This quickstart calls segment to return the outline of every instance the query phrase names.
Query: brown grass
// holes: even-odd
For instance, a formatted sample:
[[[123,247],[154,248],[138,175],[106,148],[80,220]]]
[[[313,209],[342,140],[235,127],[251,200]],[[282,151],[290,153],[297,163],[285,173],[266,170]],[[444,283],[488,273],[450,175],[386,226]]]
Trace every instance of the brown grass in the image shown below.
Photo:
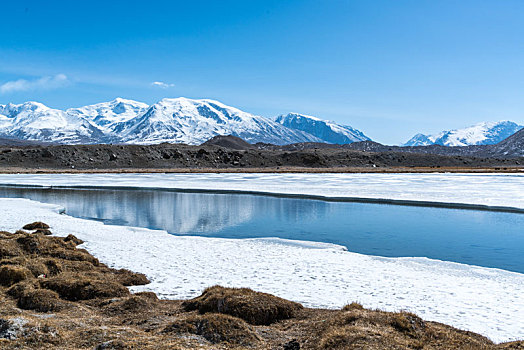
[[[51,228],[46,224],[42,222],[32,222],[34,223],[27,224],[24,226],[23,227],[24,230],[31,230],[29,231],[40,229],[47,229]]]
[[[49,274],[49,276],[53,276],[57,275],[62,272],[63,269],[62,264],[58,259],[48,258],[43,261],[43,262],[46,266],[48,270]]]
[[[363,306],[360,304],[356,302],[352,302],[352,303],[345,305],[342,309],[342,311],[361,310],[363,309]]]
[[[0,240],[0,259],[5,259],[13,257],[18,256],[21,254],[21,250],[19,246],[15,240],[11,239],[7,239],[2,237]]]
[[[83,249],[72,250],[70,249],[60,248],[55,250],[48,253],[49,256],[57,258],[64,260],[79,261],[86,261],[90,263],[95,266],[99,266],[99,261],[85,250]]]
[[[50,230],[46,229],[36,229],[38,230],[34,231],[34,234],[48,235],[52,235],[52,232]]]
[[[26,268],[31,272],[34,277],[45,276],[49,275],[49,270],[47,266],[42,262],[38,260],[34,259],[36,260],[29,260],[25,265]]]
[[[4,286],[8,287],[14,284],[27,279],[31,277],[32,275],[30,270],[24,267],[18,266],[5,265],[0,268],[0,284]]]
[[[125,286],[132,286],[145,285],[150,283],[149,279],[143,274],[130,271],[131,270],[123,269],[115,270],[117,281]]]
[[[477,334],[457,330],[441,324],[424,321],[414,314],[404,312],[394,313],[353,308],[339,313],[334,313],[312,328],[308,340],[318,343],[320,349],[420,349],[424,348],[433,349],[492,349],[493,345],[488,339]]]
[[[44,288],[52,290],[58,293],[61,298],[72,301],[85,300],[97,298],[106,298],[119,297],[129,295],[129,291],[122,285],[116,282],[109,280],[92,279],[75,273],[62,273],[60,276],[52,277],[41,281],[40,285]]]
[[[25,281],[19,282],[13,285],[8,289],[7,288],[6,294],[16,299],[19,299],[26,291],[37,288],[39,287],[38,282],[35,280],[27,280]]]
[[[162,332],[169,333],[181,334],[185,333],[194,334],[201,336],[210,342],[215,344],[223,342],[232,344],[243,345],[255,345],[261,340],[252,327],[242,320],[232,316],[214,313],[208,313],[204,315],[193,315],[179,320],[167,326]]]
[[[61,305],[58,294],[52,291],[43,289],[28,289],[21,295],[18,301],[18,306],[22,309],[30,310],[34,310],[39,312],[43,312],[58,311]]]
[[[106,313],[113,316],[120,316],[124,314],[135,314],[147,312],[151,311],[157,305],[158,301],[146,295],[132,295],[132,296],[115,300],[116,299],[111,299],[107,305],[103,308]]]
[[[36,254],[41,252],[41,240],[40,236],[33,235],[29,234],[19,234],[20,238],[19,236],[16,241],[22,249],[28,253],[32,254]]]
[[[304,307],[300,304],[283,299],[269,294],[257,292],[246,288],[226,288],[219,286],[215,286],[206,289],[199,297],[184,302],[185,309],[189,311],[193,310],[197,310],[201,313],[214,312],[227,314],[241,318],[247,322],[254,325],[268,325],[277,321],[293,317],[296,312]]]
[[[76,246],[84,243],[84,241],[71,234],[68,235],[68,236],[64,238],[64,242],[72,242]]]

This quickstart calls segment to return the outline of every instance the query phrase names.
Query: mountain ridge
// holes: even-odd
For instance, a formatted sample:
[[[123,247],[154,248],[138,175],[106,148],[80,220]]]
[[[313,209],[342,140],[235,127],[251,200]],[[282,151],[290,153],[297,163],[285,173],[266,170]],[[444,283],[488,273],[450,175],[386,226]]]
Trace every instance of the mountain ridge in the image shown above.
[[[455,146],[461,146],[484,145],[495,144],[514,134],[524,127],[524,126],[508,120],[488,122],[481,122],[471,126],[460,129],[449,130],[430,135],[420,133],[415,135],[402,146],[426,146],[430,145]]]
[[[331,121],[322,119],[312,116],[296,113],[287,113],[289,114],[279,116],[274,120],[278,123],[290,128],[307,132],[329,143],[338,144],[346,144],[354,142],[372,140],[359,130],[347,125],[341,125]]]
[[[243,139],[252,144],[263,143],[279,145],[309,143],[350,144],[371,141],[364,133],[348,125],[343,125],[316,117],[297,113],[282,114],[272,119],[251,114],[212,99],[193,99],[180,97],[176,98],[165,98],[151,105],[141,102],[123,98],[64,110],[50,108],[39,102],[29,101],[19,104],[8,103],[0,106],[0,138],[7,140],[69,144],[126,143],[131,144],[182,143],[198,145],[218,135],[232,135]],[[495,144],[524,127],[511,121],[483,122],[466,128],[447,131],[432,135],[418,134],[411,138],[404,146],[413,147],[420,147],[424,145],[461,146]],[[371,144],[365,147],[377,148]],[[511,148],[511,155],[516,152]]]
[[[234,135],[252,143],[260,142],[278,144],[287,144],[301,142],[322,142],[326,141],[304,131],[287,127],[269,118],[251,114],[211,99],[192,99],[181,97],[177,98],[165,98],[151,105],[129,99],[117,98],[111,101],[63,110],[50,108],[38,102],[26,102],[18,105],[12,104],[0,105],[0,137],[41,142],[50,142],[68,144],[122,143],[139,144],[152,144],[166,142],[193,144],[200,144],[217,135]]]

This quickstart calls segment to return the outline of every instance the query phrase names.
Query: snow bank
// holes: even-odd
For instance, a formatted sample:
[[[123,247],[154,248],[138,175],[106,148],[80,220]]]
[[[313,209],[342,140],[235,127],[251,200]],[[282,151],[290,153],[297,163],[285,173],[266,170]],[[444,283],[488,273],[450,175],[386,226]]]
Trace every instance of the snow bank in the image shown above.
[[[524,324],[519,321],[524,313],[524,275],[497,269],[484,268],[421,258],[386,258],[362,255],[345,251],[342,247],[325,243],[301,242],[277,239],[249,239],[239,240],[169,235],[165,232],[129,227],[104,225],[99,222],[74,218],[59,214],[60,207],[21,199],[0,199],[0,228],[13,231],[32,221],[40,220],[48,223],[55,234],[64,235],[71,233],[86,241],[85,248],[109,266],[129,269],[147,274],[153,280],[150,285],[133,289],[154,291],[164,298],[189,298],[198,295],[205,287],[217,284],[234,287],[247,287],[270,293],[314,307],[338,308],[351,301],[358,301],[366,307],[388,310],[409,310],[428,320],[438,321],[483,334],[498,342],[524,338]],[[129,183],[133,181],[145,181],[144,176],[118,176],[103,180],[108,184],[122,177]],[[50,180],[64,182],[68,177],[58,176]],[[95,183],[103,177],[86,177]],[[190,177],[175,176],[175,178],[190,181]],[[78,182],[78,177],[71,178]]]

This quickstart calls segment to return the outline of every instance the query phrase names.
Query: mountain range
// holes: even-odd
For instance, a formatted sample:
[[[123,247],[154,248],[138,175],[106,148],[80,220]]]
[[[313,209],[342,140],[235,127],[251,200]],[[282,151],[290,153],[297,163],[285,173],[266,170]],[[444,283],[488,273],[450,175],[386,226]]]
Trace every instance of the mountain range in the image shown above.
[[[299,143],[315,143],[348,144],[359,142],[371,142],[370,138],[360,131],[348,125],[342,125],[315,117],[296,113],[281,115],[273,119],[257,116],[209,99],[191,99],[181,98],[166,98],[152,105],[126,99],[118,98],[113,101],[64,110],[54,109],[37,102],[26,102],[18,105],[14,104],[0,105],[0,137],[4,143],[25,141],[70,144],[122,143],[137,144],[156,144],[165,142],[174,143],[200,144],[218,135],[231,135],[239,137],[250,143],[263,143],[279,145]],[[403,145],[413,147],[430,145],[461,146],[495,144],[520,130],[524,127],[508,120],[498,122],[486,122],[462,129],[441,132],[434,135],[417,134]]]
[[[423,146],[432,145],[455,146],[485,145],[492,144],[496,144],[507,138],[523,128],[523,126],[510,121],[501,121],[497,122],[483,122],[466,128],[440,132],[432,135],[418,134],[411,138],[404,146]]]
[[[71,144],[118,143],[145,144],[156,144],[164,142],[175,143],[200,144],[217,135],[234,135],[252,143],[287,144],[305,142],[330,142],[334,139],[335,130],[330,134],[320,131],[292,127],[268,118],[250,114],[216,101],[207,99],[197,100],[185,98],[164,99],[150,106],[136,101],[118,98],[113,101],[64,110],[53,109],[37,102],[28,102],[18,105],[12,104],[0,105],[0,138]],[[350,127],[339,127],[335,124],[312,117],[302,116],[308,120],[315,120],[319,128],[338,128],[341,132],[348,133],[345,129],[350,130],[355,134],[350,138],[341,135],[340,140],[347,142],[369,140],[360,132]],[[301,115],[295,114],[287,119],[302,118]]]

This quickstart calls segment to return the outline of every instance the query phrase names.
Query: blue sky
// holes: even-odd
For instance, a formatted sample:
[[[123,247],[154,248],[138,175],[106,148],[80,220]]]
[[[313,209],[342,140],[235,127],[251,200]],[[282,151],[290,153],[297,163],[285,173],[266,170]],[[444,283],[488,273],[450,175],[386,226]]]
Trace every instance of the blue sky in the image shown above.
[[[213,98],[252,113],[269,117],[293,111],[312,115],[357,127],[378,142],[398,144],[418,132],[428,133],[467,126],[476,122],[507,119],[524,124],[524,0],[394,1],[279,0],[249,1],[32,1],[17,0],[2,3],[2,19],[0,23],[0,104],[36,100],[58,109],[107,101],[120,97],[153,103],[165,97]]]

